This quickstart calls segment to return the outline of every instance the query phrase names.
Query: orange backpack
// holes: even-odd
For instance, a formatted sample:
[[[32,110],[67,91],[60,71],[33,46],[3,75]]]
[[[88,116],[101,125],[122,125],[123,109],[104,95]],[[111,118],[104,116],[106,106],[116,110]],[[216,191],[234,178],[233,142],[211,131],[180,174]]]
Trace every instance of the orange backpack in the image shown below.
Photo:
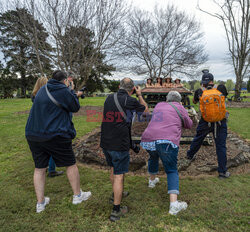
[[[226,117],[226,113],[225,96],[223,96],[223,94],[215,88],[211,88],[213,89],[205,89],[200,99],[200,109],[202,117],[206,122],[218,122],[222,120]]]

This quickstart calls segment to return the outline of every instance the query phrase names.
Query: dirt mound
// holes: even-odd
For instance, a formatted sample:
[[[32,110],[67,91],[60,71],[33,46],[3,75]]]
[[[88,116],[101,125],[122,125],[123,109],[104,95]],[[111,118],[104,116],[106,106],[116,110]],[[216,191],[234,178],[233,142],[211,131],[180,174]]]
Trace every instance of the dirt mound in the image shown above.
[[[217,162],[216,149],[214,144],[212,145],[202,146],[199,151],[196,155],[196,159],[191,163],[186,158],[186,153],[190,146],[183,144],[180,146],[179,155],[178,167],[181,176],[190,176],[202,175],[210,173],[216,172],[217,168]],[[105,157],[99,145],[100,143],[100,128],[98,128],[93,131],[79,140],[74,144],[74,149],[77,159],[84,164],[93,165],[96,167],[107,169]],[[231,171],[236,167],[240,167],[235,171],[242,173],[250,172],[250,165],[248,164],[250,160],[250,144],[235,135],[236,134],[229,133],[227,141],[227,149],[228,167]],[[139,153],[137,154],[130,150],[130,171],[134,173],[143,175],[147,173],[147,166],[148,154],[145,150],[141,149]],[[142,125],[138,124],[132,129],[132,134],[136,135],[139,130],[144,130]],[[185,131],[182,133],[191,135],[194,131],[193,127],[189,132]],[[160,174],[164,174],[164,171],[162,165],[160,165]],[[146,124],[144,122],[144,127]]]

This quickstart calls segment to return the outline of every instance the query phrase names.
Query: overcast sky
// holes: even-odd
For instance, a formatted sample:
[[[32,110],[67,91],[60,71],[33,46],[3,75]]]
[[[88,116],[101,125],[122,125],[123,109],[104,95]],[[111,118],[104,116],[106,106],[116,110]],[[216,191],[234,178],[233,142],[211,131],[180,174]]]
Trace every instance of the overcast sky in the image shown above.
[[[204,42],[206,47],[206,51],[209,56],[209,61],[203,66],[209,69],[212,74],[213,73],[216,80],[222,80],[231,79],[235,80],[231,65],[227,65],[225,61],[227,57],[227,44],[223,26],[219,20],[212,17],[200,11],[196,8],[197,4],[197,0],[131,0],[133,5],[142,9],[153,10],[156,3],[159,6],[165,6],[170,3],[172,3],[177,6],[181,10],[183,10],[189,14],[194,15],[201,24],[203,33],[205,33],[204,38]],[[216,7],[211,0],[200,0],[200,7],[210,12],[216,12]]]

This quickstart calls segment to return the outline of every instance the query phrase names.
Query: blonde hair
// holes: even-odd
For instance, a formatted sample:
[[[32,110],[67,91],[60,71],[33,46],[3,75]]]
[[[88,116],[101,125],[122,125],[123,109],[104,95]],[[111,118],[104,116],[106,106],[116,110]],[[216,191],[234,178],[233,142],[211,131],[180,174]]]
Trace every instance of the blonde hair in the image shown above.
[[[36,96],[37,93],[41,87],[45,85],[48,81],[49,80],[45,77],[41,77],[39,78],[38,78],[35,84],[34,88],[32,92],[32,96]]]

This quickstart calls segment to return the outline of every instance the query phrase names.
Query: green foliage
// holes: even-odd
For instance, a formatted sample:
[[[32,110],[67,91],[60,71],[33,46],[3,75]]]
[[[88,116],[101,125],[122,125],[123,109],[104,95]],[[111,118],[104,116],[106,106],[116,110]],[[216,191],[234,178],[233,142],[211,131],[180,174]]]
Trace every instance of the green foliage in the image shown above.
[[[194,85],[194,90],[196,90],[200,88],[201,86],[199,81],[196,81]]]
[[[8,98],[13,97],[13,94],[14,92],[17,88],[18,84],[18,80],[16,74],[10,72],[9,68],[3,68],[2,64],[0,62],[0,98]]]
[[[83,26],[77,27],[72,26],[67,28],[64,35],[61,40],[63,41],[63,49],[62,54],[64,58],[64,64],[66,69],[70,69],[72,72],[76,74],[77,82],[77,86],[81,86],[84,82],[90,93],[92,93],[98,90],[103,91],[104,85],[103,87],[102,80],[105,74],[111,76],[110,72],[115,70],[113,66],[106,64],[104,60],[106,56],[96,49],[95,48],[94,33],[89,29]]]
[[[248,94],[250,92],[250,77],[247,83],[247,88]]]
[[[191,85],[187,82],[182,82],[183,86],[188,89],[190,90],[191,89]]]
[[[107,88],[112,92],[117,92],[119,88],[120,82],[121,81],[115,80],[105,80],[104,82]]]
[[[48,35],[43,25],[33,18],[33,16],[25,9],[17,9],[15,10],[10,10],[0,14],[0,31],[1,35],[0,42],[0,47],[4,55],[4,57],[7,62],[7,67],[13,72],[17,72],[20,74],[21,78],[19,83],[22,90],[22,94],[25,98],[26,94],[26,90],[34,84],[29,82],[30,76],[37,77],[45,73],[50,73],[51,67],[51,63],[48,57],[48,53],[52,51],[51,47],[46,41]]]
[[[232,91],[234,89],[235,85],[235,83],[231,80],[233,79],[228,79],[225,84],[226,87],[228,91]]]

